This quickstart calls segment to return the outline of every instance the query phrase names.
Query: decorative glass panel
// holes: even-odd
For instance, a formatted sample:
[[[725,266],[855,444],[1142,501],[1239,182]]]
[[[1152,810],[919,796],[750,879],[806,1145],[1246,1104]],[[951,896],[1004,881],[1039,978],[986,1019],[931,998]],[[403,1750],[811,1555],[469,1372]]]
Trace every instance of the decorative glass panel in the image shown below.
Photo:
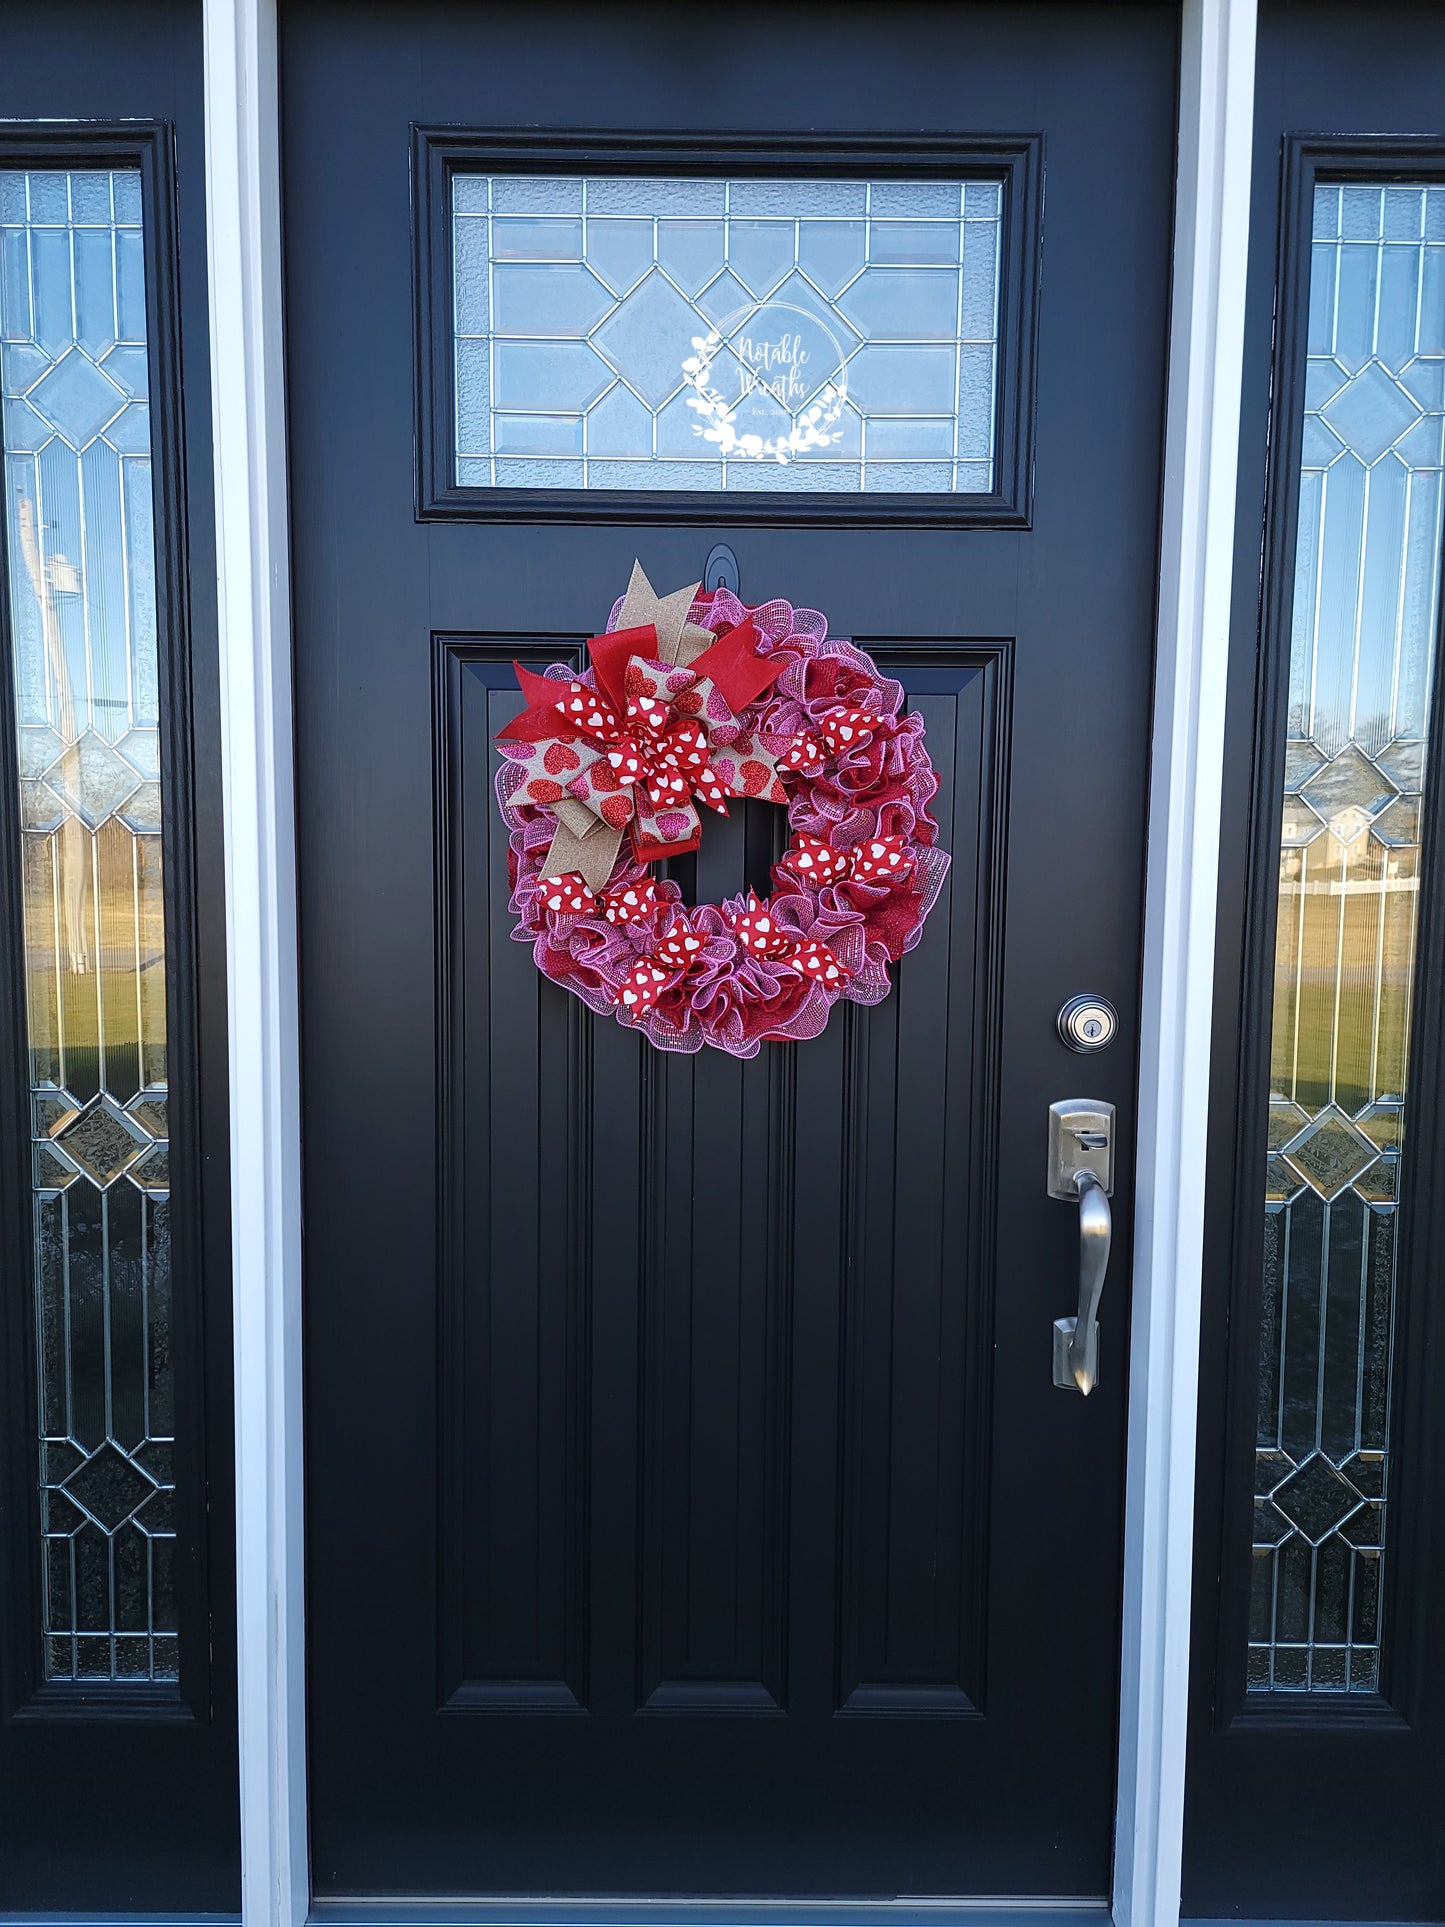
[[[1316,190],[1275,972],[1249,1684],[1251,1691],[1373,1692],[1378,1689],[1387,1498],[1393,1303],[1401,1195],[1398,1164],[1405,1127],[1424,776],[1439,597],[1445,369],[1445,188],[1333,185]]]
[[[455,480],[464,487],[986,493],[993,489],[1002,183],[523,177],[457,174],[453,189]]]
[[[165,985],[155,571],[140,178],[137,170],[0,171],[0,363],[4,400],[5,525],[21,795],[23,900],[34,1190],[34,1272],[46,1675],[51,1680],[172,1680],[177,1677]]]

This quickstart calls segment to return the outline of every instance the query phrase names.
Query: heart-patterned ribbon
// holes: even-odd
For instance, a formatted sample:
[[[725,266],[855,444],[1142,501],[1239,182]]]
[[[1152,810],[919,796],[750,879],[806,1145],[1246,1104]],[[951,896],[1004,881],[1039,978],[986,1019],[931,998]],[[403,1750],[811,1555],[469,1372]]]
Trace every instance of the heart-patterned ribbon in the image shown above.
[[[555,811],[560,825],[542,869],[548,879],[577,873],[595,895],[608,881],[623,833],[630,828],[637,857],[646,862],[696,849],[702,832],[694,797],[725,814],[727,795],[762,795],[775,802],[787,801],[771,752],[740,726],[737,714],[774,682],[783,665],[757,652],[758,632],[749,620],[717,638],[685,621],[697,585],[658,599],[637,563],[615,630],[588,642],[596,687],[575,680],[566,685],[514,665],[528,707],[498,738],[524,746],[517,798]],[[710,761],[714,742],[734,751],[719,768]]]
[[[702,953],[706,938],[683,913],[647,955],[641,957],[631,966],[613,994],[613,1002],[625,1016],[635,1020],[651,1009],[665,992],[683,980]],[[850,974],[826,945],[813,939],[800,940],[778,927],[762,904],[750,892],[746,909],[731,918],[733,933],[740,950],[776,961],[808,980],[822,983],[830,988],[840,986]]]
[[[836,756],[867,745],[875,735],[887,733],[897,728],[894,720],[853,706],[839,704],[819,720],[798,731],[777,759],[780,767],[810,776],[819,773],[828,755]]]
[[[806,887],[821,887],[849,878],[861,882],[890,885],[907,877],[915,866],[901,834],[869,839],[848,849],[836,849],[825,840],[799,832],[775,868],[785,880],[792,879]]]
[[[662,901],[655,881],[650,877],[633,884],[618,884],[598,894],[593,891],[579,872],[571,872],[559,877],[541,879],[537,887],[544,906],[555,913],[568,916],[601,915],[609,922],[621,925],[653,916],[661,907]]]

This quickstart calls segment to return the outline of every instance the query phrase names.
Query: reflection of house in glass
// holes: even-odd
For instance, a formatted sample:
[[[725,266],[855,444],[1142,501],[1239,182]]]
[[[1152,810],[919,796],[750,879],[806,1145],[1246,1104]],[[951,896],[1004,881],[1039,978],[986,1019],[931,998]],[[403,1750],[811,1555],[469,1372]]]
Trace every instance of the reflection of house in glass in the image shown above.
[[[1317,189],[1298,535],[1275,970],[1250,1688],[1376,1691],[1378,1676],[1397,1219],[1399,1155],[1405,1122],[1420,869],[1420,827],[1438,603],[1445,379],[1445,189],[1333,186]]]
[[[176,1678],[165,960],[155,577],[139,172],[83,170],[0,174],[10,274],[0,291],[6,406],[5,472],[11,536],[10,589],[20,775],[28,1043],[30,1061],[42,1515],[45,1551],[45,1666],[48,1679]]]

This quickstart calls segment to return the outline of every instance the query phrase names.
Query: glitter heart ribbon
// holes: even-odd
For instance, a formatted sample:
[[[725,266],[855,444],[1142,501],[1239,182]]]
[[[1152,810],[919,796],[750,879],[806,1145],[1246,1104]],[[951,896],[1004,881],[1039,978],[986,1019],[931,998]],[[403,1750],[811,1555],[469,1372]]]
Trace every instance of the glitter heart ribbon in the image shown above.
[[[726,795],[759,795],[778,803],[787,801],[771,752],[741,729],[737,714],[769,687],[783,667],[757,652],[758,630],[747,620],[719,637],[686,621],[698,584],[659,599],[637,562],[614,630],[588,642],[595,687],[576,679],[565,685],[514,665],[528,707],[497,739],[521,747],[518,799],[553,810],[559,826],[543,865],[544,879],[577,874],[594,894],[605,886],[628,828],[639,860],[647,862],[697,849],[702,830],[693,797],[726,814]],[[720,769],[710,762],[714,742],[734,750]]]

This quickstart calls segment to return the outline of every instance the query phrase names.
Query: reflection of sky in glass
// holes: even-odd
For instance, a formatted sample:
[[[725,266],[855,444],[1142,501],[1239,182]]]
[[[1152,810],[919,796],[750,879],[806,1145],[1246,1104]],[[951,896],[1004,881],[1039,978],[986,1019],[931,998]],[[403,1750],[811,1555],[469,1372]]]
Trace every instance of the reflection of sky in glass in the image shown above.
[[[22,803],[27,1019],[31,1082],[46,1677],[52,1679],[147,1680],[176,1678],[165,982],[155,573],[140,174],[133,170],[0,171],[0,383],[4,393],[5,517]]]
[[[1445,188],[1333,186],[1316,189],[1294,597],[1274,1008],[1249,1682],[1251,1690],[1373,1691],[1378,1689],[1395,1260],[1399,1209],[1398,1162],[1405,1121],[1424,776],[1440,585],[1442,430],[1445,426]]]
[[[993,485],[1001,183],[532,178],[459,174],[453,181],[453,243],[457,483],[467,486],[987,493]]]

